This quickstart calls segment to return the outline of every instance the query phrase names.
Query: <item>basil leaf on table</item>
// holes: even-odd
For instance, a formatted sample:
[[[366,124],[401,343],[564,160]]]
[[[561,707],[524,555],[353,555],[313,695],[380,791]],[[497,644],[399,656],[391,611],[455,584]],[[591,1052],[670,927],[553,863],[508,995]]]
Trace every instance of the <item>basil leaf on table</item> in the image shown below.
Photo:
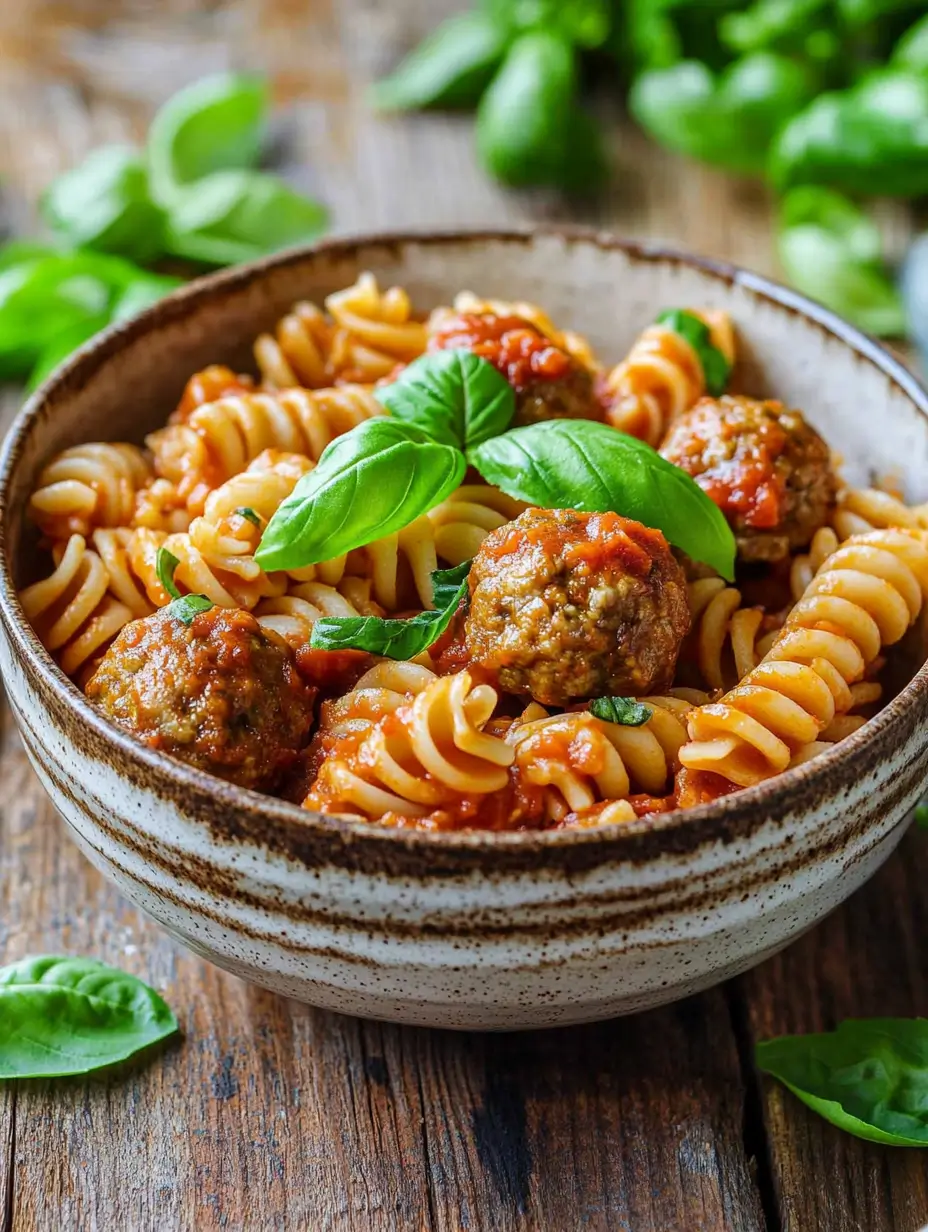
[[[475,106],[502,60],[506,46],[506,36],[499,24],[483,11],[452,16],[420,43],[389,76],[374,85],[371,92],[372,105],[381,110],[399,110],[434,107],[454,108]]]
[[[317,238],[328,225],[328,211],[319,203],[303,196],[277,177],[257,171],[229,170],[214,173],[179,194],[170,212],[165,241],[166,250],[173,255],[209,264],[224,265],[249,261],[273,251]]]
[[[608,38],[612,24],[610,0],[521,0],[483,0],[483,8],[498,25],[515,33],[541,29],[552,30],[563,39],[585,49],[594,49],[603,45]]]
[[[64,1076],[91,1072],[121,1062],[144,1048],[177,1032],[179,1024],[168,1006],[158,994],[135,977],[91,959],[44,956],[24,959],[0,969],[0,1079]]]
[[[185,625],[189,626],[197,615],[207,611],[215,606],[213,602],[204,595],[194,594],[188,594],[174,600],[161,610],[166,616],[178,620]]]
[[[220,73],[202,79],[173,95],[156,114],[148,133],[147,151],[150,179],[154,196],[162,205],[172,205],[183,187],[221,170],[253,168],[258,163],[268,100],[266,83],[258,76],[230,73]]]
[[[174,581],[174,574],[180,562],[178,558],[163,546],[158,548],[156,555],[156,571],[158,579],[165,591],[175,600],[182,598],[181,593]]]
[[[112,295],[111,286],[99,274],[98,259],[89,254],[61,255],[56,254],[12,266],[0,272],[0,379],[24,376],[58,335],[108,314]]]
[[[57,178],[42,197],[41,209],[48,223],[60,237],[71,245],[122,254],[142,263],[155,259],[163,252],[164,212],[150,197],[145,161],[134,147],[113,145],[93,150],[81,165]]]
[[[467,591],[470,560],[450,569],[434,571],[431,575],[435,610],[426,611],[408,619],[385,619],[373,617],[321,618],[314,623],[311,630],[310,647],[324,649],[356,649],[397,660],[412,659],[433,644],[447,629]]]
[[[801,111],[815,95],[815,84],[807,68],[789,57],[771,52],[758,52],[731,63],[717,78],[708,66],[696,60],[681,61],[666,68],[647,71],[637,76],[629,95],[629,105],[636,119],[659,143],[676,152],[749,175],[764,172],[770,142],[789,119]]]
[[[877,336],[899,337],[906,333],[906,320],[901,297],[882,259],[879,231],[869,218],[853,204],[830,190],[809,186],[803,186],[791,191],[784,200],[781,212],[782,228],[776,238],[780,260],[789,281],[799,290],[846,317],[861,328]]]
[[[160,300],[184,283],[183,280],[172,276],[151,274],[140,270],[138,277],[128,284],[119,295],[112,308],[111,318],[113,322],[128,320]]]
[[[518,37],[510,47],[502,66],[482,98],[477,111],[476,130],[477,151],[483,166],[498,180],[513,187],[542,184],[579,190],[596,187],[606,167],[598,132],[589,117],[580,111],[576,102],[577,82],[575,52],[568,42],[548,30],[536,30]]]
[[[896,45],[890,63],[895,67],[923,72],[928,71],[928,14],[909,28]]]
[[[469,451],[468,459],[485,480],[517,499],[546,508],[568,508],[591,512],[613,511],[662,531],[668,541],[696,560],[708,564],[728,580],[734,580],[735,539],[721,511],[686,472],[667,461],[649,446],[606,425],[589,421],[552,420],[509,431]]]
[[[630,697],[604,697],[591,700],[589,708],[590,713],[601,720],[625,726],[638,727],[650,720],[653,712],[650,707]]]
[[[858,1137],[887,1145],[928,1147],[928,1018],[873,1019],[844,1020],[834,1032],[777,1038],[757,1043],[755,1057],[759,1068],[785,1084],[800,1100],[833,1124]]]
[[[870,74],[849,90],[822,94],[784,127],[771,151],[769,167],[772,178],[781,190],[800,184],[815,183],[853,193],[916,197],[928,193],[928,74],[889,67]]]
[[[478,445],[484,440],[506,431],[515,413],[515,396],[512,387],[489,361],[466,350],[447,350],[421,356],[405,367],[395,381],[375,391],[375,395],[395,419],[412,424],[439,442],[462,449]]]
[[[711,341],[711,331],[705,322],[694,313],[679,309],[672,309],[660,313],[655,322],[666,326],[685,339],[697,354],[703,373],[704,382],[709,395],[718,396],[724,392],[731,372],[731,365],[728,359]]]
[[[52,337],[39,354],[31,370],[25,387],[27,393],[31,393],[76,350],[107,326],[110,322],[110,317],[107,313],[83,318]]]
[[[384,417],[367,420],[331,442],[323,452],[317,466],[299,480],[291,495],[278,508],[263,534],[255,559],[265,570],[296,569],[338,556],[400,530],[443,500],[460,484],[467,467],[461,451],[436,441],[412,425]]]

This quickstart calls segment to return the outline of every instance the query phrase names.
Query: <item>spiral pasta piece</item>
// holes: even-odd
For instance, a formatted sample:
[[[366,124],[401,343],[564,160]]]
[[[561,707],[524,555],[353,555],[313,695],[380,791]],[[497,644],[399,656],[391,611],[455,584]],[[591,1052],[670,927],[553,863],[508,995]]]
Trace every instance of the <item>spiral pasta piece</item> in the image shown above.
[[[153,477],[151,465],[144,451],[133,444],[92,442],[61,451],[42,470],[28,507],[31,518],[50,539],[64,539],[73,534],[87,536],[95,526],[113,527],[128,523],[133,515],[137,492],[148,484]]]
[[[242,471],[266,449],[302,454],[316,462],[330,441],[367,419],[385,412],[370,392],[361,386],[346,386],[315,391],[293,389],[275,393],[258,393],[229,397],[195,408],[184,423],[171,424],[146,438],[159,475],[175,484],[180,498],[194,517],[202,513],[211,490]]]
[[[611,425],[656,447],[660,443],[673,419],[689,409],[706,392],[704,375],[699,357],[690,343],[666,324],[654,323],[645,329],[635,342],[626,358],[609,372],[604,380],[603,393],[607,404],[606,419]],[[730,318],[725,312],[711,310],[690,310],[710,328],[711,342],[732,362],[734,358],[734,337]]]
[[[779,637],[757,667],[719,701],[696,709],[688,719],[689,742],[681,749],[680,760],[688,768],[714,771],[739,786],[749,786],[784,770],[803,746],[819,740],[838,716],[844,715],[856,704],[853,690],[884,647],[899,641],[917,617],[928,594],[928,547],[915,535],[904,531],[884,530],[851,537],[824,561],[804,594],[791,611]]]
[[[255,617],[262,628],[277,634],[295,648],[308,643],[314,622],[324,617],[347,617],[382,614],[382,610],[356,603],[333,586],[320,581],[306,581],[291,586],[286,592],[261,600],[255,608]]]
[[[74,675],[133,618],[133,610],[109,593],[109,574],[101,557],[88,547],[82,535],[72,535],[66,543],[57,545],[53,550],[54,570],[50,576],[21,591],[20,599],[26,615],[46,649],[53,653],[65,674]]]
[[[875,529],[898,528],[928,532],[928,504],[909,506],[891,493],[872,488],[866,489],[849,488],[841,492],[831,522],[840,540]]]
[[[473,557],[488,534],[517,517],[528,506],[491,486],[480,484],[464,484],[453,492],[446,500],[431,510],[427,516],[434,531],[436,554],[450,566],[456,566]]]
[[[474,685],[467,670],[432,680],[413,699],[376,721],[351,755],[326,757],[304,806],[329,811],[359,813],[372,819],[391,813],[406,817],[421,817],[464,796],[483,795],[504,789],[509,781],[508,771],[516,752],[504,739],[483,731],[496,705],[497,693],[488,685]]]
[[[741,591],[716,577],[698,579],[688,584],[688,595],[693,626],[688,644],[684,648],[684,657],[689,651],[698,666],[700,680],[710,691],[721,691],[741,679],[756,666],[760,658],[759,646],[766,615],[760,607],[743,607]]]
[[[651,717],[639,728],[606,722],[586,712],[571,712],[513,725],[506,737],[516,750],[516,770],[527,782],[545,789],[545,819],[560,824],[572,815],[581,815],[603,801],[624,801],[634,790],[656,795],[665,791],[678,766],[678,753],[687,739],[686,718],[693,708],[691,701],[669,694],[640,699],[651,708]]]

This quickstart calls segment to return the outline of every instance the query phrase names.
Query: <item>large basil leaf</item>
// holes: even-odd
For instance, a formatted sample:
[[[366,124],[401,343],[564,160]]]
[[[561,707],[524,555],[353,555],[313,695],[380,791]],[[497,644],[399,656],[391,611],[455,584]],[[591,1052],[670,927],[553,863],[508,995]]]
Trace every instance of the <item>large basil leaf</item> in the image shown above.
[[[230,73],[220,73],[200,80],[172,96],[157,113],[150,127],[148,137],[148,158],[150,179],[154,195],[162,204],[172,205],[181,187],[218,171],[254,167],[258,161],[267,104],[267,85],[260,77]]]
[[[423,612],[409,619],[385,619],[372,617],[322,618],[312,626],[310,647],[326,649],[356,649],[397,660],[409,660],[428,648],[445,632],[467,591],[470,560],[451,569],[434,571],[431,575],[435,610]]]
[[[422,356],[408,365],[394,382],[379,389],[375,395],[394,418],[413,424],[439,442],[464,449],[478,445],[484,440],[503,432],[509,427],[515,412],[515,398],[513,388],[489,361],[466,350],[448,350]]]
[[[47,1077],[86,1073],[120,1062],[147,1046],[178,1031],[176,1018],[160,996],[136,978],[91,959],[44,956],[25,959],[0,970],[0,1078]]]
[[[486,441],[468,453],[468,459],[486,480],[513,497],[543,507],[599,512],[610,510],[662,531],[668,541],[696,560],[708,564],[728,580],[734,579],[735,539],[722,513],[689,475],[642,442],[597,422],[574,420],[553,420],[516,429]]]
[[[268,524],[254,558],[264,569],[296,569],[335,557],[401,529],[446,498],[462,480],[467,466],[461,451],[435,441],[410,424],[379,417],[364,422],[328,444],[316,468],[302,477]]]
[[[845,1020],[834,1032],[777,1038],[757,1043],[756,1060],[760,1069],[782,1081],[804,1103],[839,1128],[866,1140],[891,1145],[928,1147],[928,1018],[873,1019]]]

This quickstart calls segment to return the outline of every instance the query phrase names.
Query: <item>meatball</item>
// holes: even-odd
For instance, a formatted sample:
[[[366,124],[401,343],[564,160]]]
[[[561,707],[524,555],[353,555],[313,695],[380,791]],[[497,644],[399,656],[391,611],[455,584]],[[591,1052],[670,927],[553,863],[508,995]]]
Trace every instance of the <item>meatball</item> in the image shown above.
[[[837,481],[827,444],[801,414],[776,401],[761,401],[739,396],[724,396],[717,399],[703,398],[674,422],[660,449],[663,456],[689,473],[724,513],[737,537],[739,557],[745,562],[783,560],[791,550],[808,546],[816,530],[827,522],[836,497]]]
[[[500,316],[489,313],[463,313],[440,319],[428,345],[428,350],[466,349],[486,359],[494,365],[513,387],[516,397],[516,413],[514,424],[518,426],[556,418],[600,419],[602,414],[595,397],[592,374],[572,356],[528,322],[518,316]]]
[[[213,607],[185,624],[167,609],[129,624],[119,633],[86,686],[87,695],[106,715],[141,738],[147,744],[237,785],[263,791],[274,789],[309,737],[315,692],[301,680],[286,644],[274,634],[266,634],[249,612]]]
[[[562,705],[605,695],[642,695],[668,686],[690,621],[685,578],[661,533],[613,513],[590,513],[532,508],[488,536],[478,551],[469,574],[469,605],[464,624],[464,642],[468,660],[483,674],[507,691],[529,695],[542,704]]]

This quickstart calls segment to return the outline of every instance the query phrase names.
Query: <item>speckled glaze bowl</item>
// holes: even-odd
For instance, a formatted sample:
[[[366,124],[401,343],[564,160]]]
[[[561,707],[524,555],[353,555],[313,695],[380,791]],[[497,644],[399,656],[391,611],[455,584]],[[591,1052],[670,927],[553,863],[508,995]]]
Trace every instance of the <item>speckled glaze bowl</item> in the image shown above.
[[[734,387],[755,394],[773,394],[805,410],[860,480],[873,472],[905,477],[910,498],[928,498],[928,398],[904,369],[874,343],[807,300],[750,273],[673,252],[590,234],[540,233],[398,236],[335,242],[202,280],[87,346],[26,406],[5,444],[0,477],[2,544],[0,666],[28,753],[44,785],[89,860],[186,946],[240,976],[305,1001],[359,1015],[442,1027],[508,1029],[580,1022],[626,1013],[686,995],[753,966],[814,924],[870,877],[899,841],[928,769],[928,669],[923,669],[874,720],[826,755],[760,787],[685,813],[599,830],[505,835],[423,835],[328,819],[227,785],[145,748],[104,720],[55,666],[30,629],[16,598],[16,580],[28,574],[36,542],[23,517],[26,500],[41,463],[62,447],[93,439],[137,439],[164,420],[190,373],[214,360],[248,367],[251,339],[300,298],[317,300],[371,268],[384,284],[403,283],[421,308],[448,301],[462,287],[490,296],[536,300],[558,321],[587,334],[604,359],[618,360],[639,330],[665,306],[708,305],[727,309],[735,318],[742,352]]]

